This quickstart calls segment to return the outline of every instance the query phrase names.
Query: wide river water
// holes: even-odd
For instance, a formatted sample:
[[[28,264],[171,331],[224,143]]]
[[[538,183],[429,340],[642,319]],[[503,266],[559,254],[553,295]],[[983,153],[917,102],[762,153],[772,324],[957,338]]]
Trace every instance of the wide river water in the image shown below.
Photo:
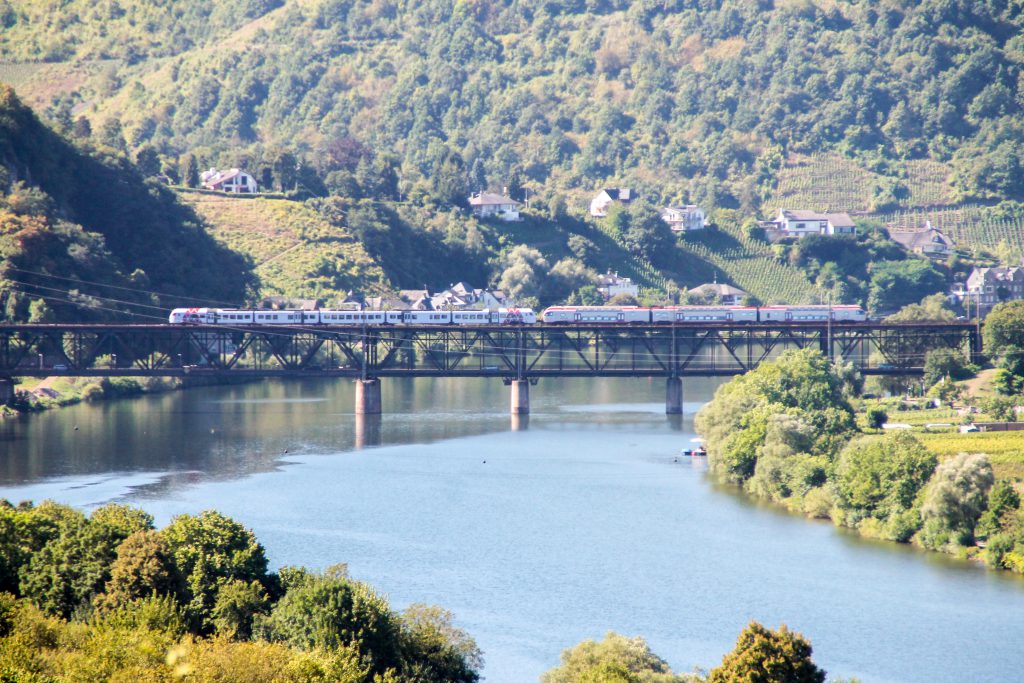
[[[70,408],[0,423],[0,496],[13,500],[50,498],[89,509],[109,501],[129,502],[151,511],[162,526],[174,515],[216,508],[254,529],[275,567],[286,564],[320,568],[346,562],[352,575],[386,594],[397,609],[419,601],[447,607],[484,650],[486,680],[495,683],[530,681],[557,664],[561,649],[610,631],[641,636],[678,671],[714,667],[752,618],[774,627],[783,622],[813,640],[815,660],[833,675],[866,681],[1024,681],[1024,580],[908,547],[862,540],[829,525],[786,514],[711,485],[701,460],[678,455],[693,443],[692,416],[714,389],[711,383],[687,382],[684,419],[665,418],[663,380],[546,380],[532,388],[533,414],[526,424],[513,425],[508,415],[508,390],[495,380],[383,380],[385,416],[359,425],[352,411],[354,389],[349,382],[266,383],[204,389]]]

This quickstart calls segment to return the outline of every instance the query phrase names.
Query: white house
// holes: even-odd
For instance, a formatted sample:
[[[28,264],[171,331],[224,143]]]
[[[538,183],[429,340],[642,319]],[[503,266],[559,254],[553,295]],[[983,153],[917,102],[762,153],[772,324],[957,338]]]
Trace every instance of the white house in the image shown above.
[[[590,204],[590,215],[594,217],[605,217],[611,204],[616,202],[625,205],[629,204],[639,196],[636,191],[630,188],[605,188],[597,195],[592,200]]]
[[[832,235],[856,235],[856,227],[853,221],[847,213],[820,213],[812,211],[780,209],[779,214],[775,219],[761,223],[768,233],[769,239],[781,237],[802,237],[813,234]]]
[[[254,178],[247,173],[237,168],[222,171],[212,168],[201,174],[201,181],[204,188],[231,193],[254,193],[258,192],[258,186]]]
[[[689,232],[697,230],[703,230],[706,226],[706,220],[704,211],[700,208],[694,205],[686,205],[684,206],[673,206],[665,207],[661,213],[661,217],[670,227],[674,232]]]
[[[930,222],[926,222],[925,228],[909,229],[888,228],[889,237],[909,251],[924,255],[942,258],[948,255],[955,248],[952,240],[932,226]]]
[[[688,294],[696,298],[703,300],[716,300],[723,305],[741,305],[744,299],[748,296],[747,292],[727,284],[716,282],[703,284],[687,291]]]
[[[617,272],[613,273],[610,270],[608,273],[598,276],[598,283],[597,290],[606,300],[610,299],[619,294],[628,294],[635,297],[639,297],[639,286],[633,283],[631,279],[627,277],[620,277]]]
[[[487,192],[481,192],[470,197],[469,201],[473,214],[482,218],[496,217],[506,221],[520,221],[519,210],[520,203],[504,195]]]

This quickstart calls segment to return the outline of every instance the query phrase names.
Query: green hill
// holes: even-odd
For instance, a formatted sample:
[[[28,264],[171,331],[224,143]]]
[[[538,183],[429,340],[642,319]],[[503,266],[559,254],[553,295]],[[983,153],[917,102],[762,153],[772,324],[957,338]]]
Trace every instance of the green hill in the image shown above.
[[[242,301],[254,282],[245,259],[215,243],[201,228],[196,214],[176,200],[175,194],[142,176],[122,157],[102,148],[78,148],[42,124],[8,87],[0,86],[0,305],[5,319],[44,318],[54,312],[66,320],[115,316],[130,311],[144,319],[163,317],[162,308],[194,300]]]

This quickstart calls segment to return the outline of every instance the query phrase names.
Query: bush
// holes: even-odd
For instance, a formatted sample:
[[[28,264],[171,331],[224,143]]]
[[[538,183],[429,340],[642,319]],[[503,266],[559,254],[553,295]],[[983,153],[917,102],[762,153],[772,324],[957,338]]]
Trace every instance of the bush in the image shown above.
[[[881,429],[884,424],[888,422],[889,417],[885,410],[880,407],[873,407],[868,409],[866,415],[868,427],[874,429]]]

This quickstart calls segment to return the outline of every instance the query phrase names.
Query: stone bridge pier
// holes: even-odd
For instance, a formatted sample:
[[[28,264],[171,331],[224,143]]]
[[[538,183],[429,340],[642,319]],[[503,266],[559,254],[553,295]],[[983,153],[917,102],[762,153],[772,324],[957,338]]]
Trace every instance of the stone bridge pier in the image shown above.
[[[666,415],[682,415],[683,411],[683,387],[682,378],[678,377],[668,377],[666,384]]]
[[[356,390],[354,411],[356,415],[381,415],[382,411],[381,390],[380,380],[376,378],[360,379],[356,380]]]

